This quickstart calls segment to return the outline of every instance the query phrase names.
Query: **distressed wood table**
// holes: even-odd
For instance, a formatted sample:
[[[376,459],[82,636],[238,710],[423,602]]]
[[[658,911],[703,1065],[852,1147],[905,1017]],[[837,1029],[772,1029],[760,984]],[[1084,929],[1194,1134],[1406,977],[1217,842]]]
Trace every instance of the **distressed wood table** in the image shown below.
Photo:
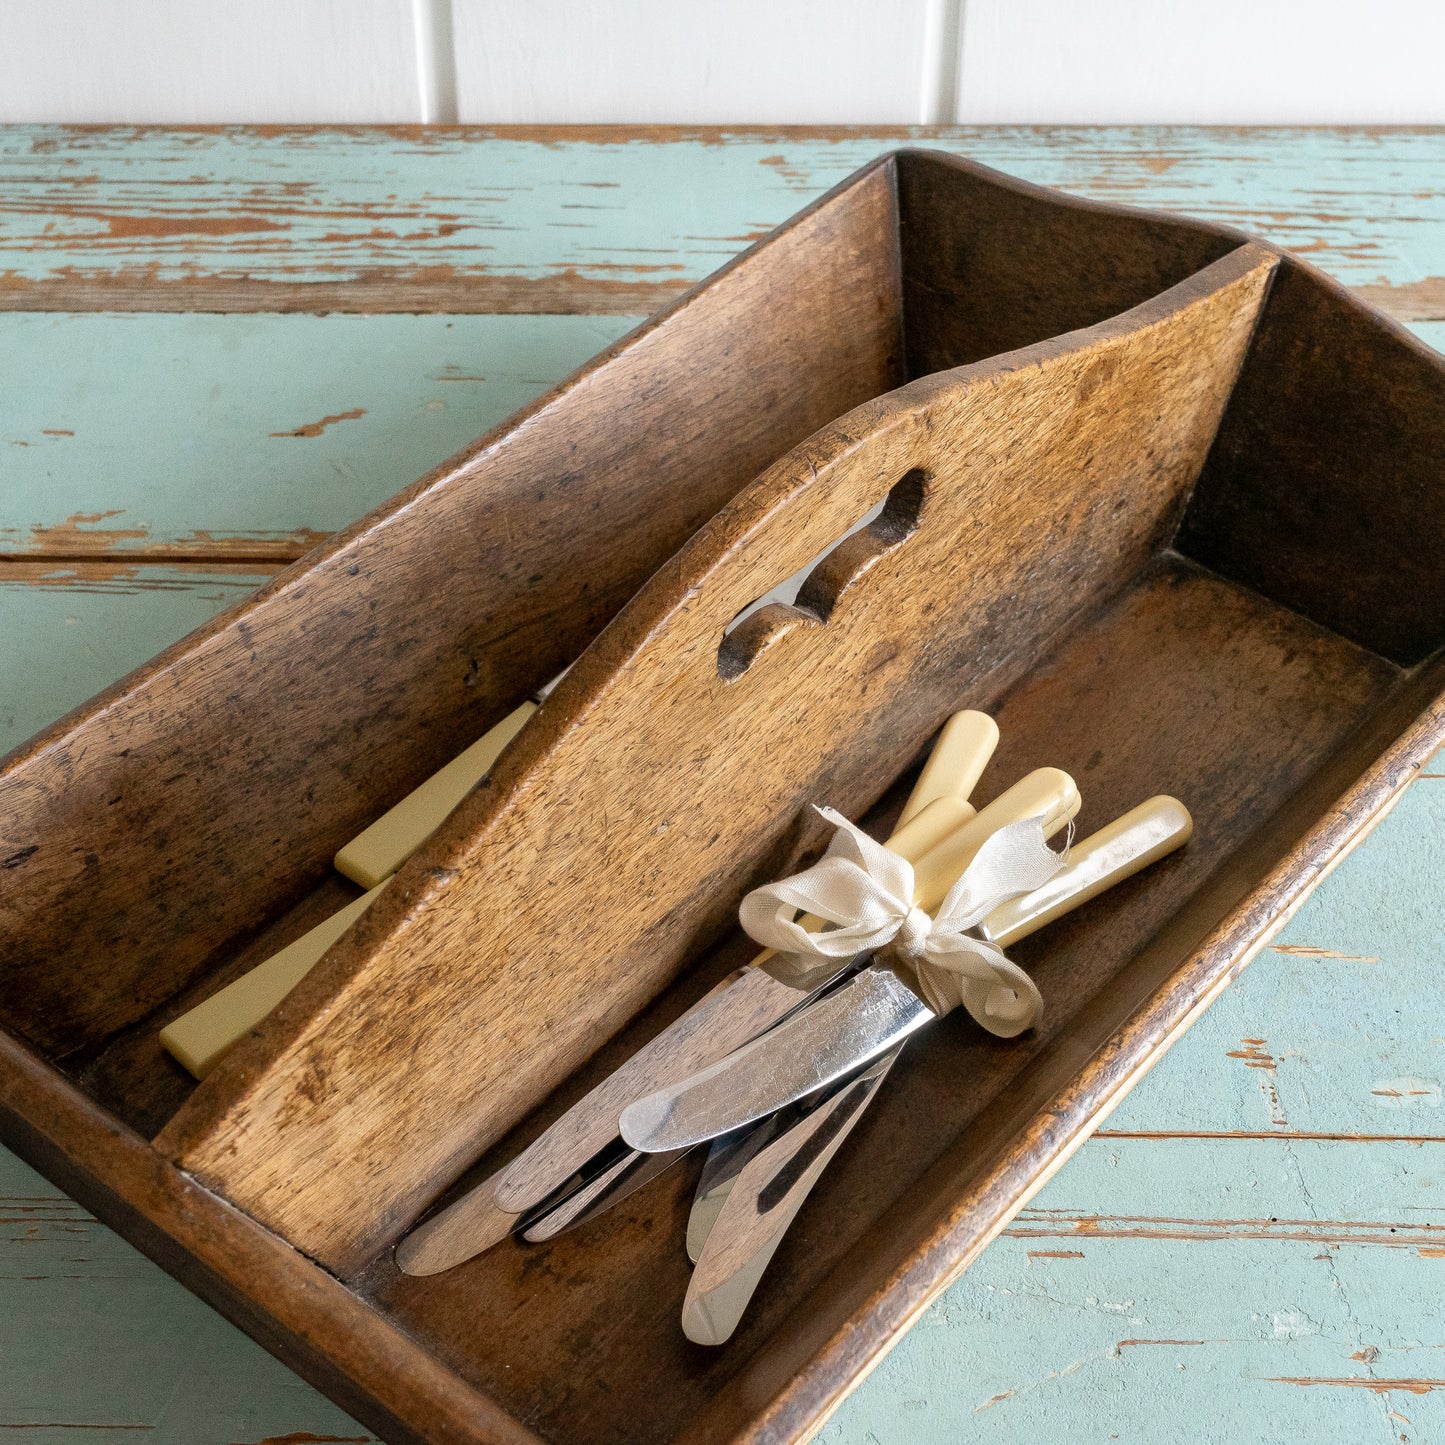
[[[940,146],[1067,191],[1231,221],[1302,253],[1435,344],[1445,347],[1445,132],[1122,130],[155,130],[40,128],[0,130],[0,752],[110,682],[506,415],[868,157],[903,141]],[[974,1441],[1445,1441],[1445,1122],[1440,1109],[1445,1063],[1445,753],[1392,815],[823,1429],[828,1445]],[[7,1445],[76,1445],[118,1432],[166,1445],[370,1441],[368,1434],[23,1165],[0,1152],[0,1430]]]

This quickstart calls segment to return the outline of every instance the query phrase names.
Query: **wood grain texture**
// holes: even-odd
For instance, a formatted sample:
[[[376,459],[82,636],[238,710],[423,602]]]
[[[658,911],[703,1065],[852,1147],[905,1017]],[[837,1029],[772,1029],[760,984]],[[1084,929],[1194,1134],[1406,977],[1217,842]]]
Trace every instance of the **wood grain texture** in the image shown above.
[[[246,128],[202,129],[10,127],[0,130],[0,306],[11,309],[294,310],[646,313],[671,300],[738,250],[885,149],[908,142],[936,147],[1087,198],[1146,206],[1243,227],[1307,258],[1402,320],[1445,319],[1445,202],[1438,185],[1445,133],[1424,129],[1045,128],[533,127],[503,128]]]
[[[513,751],[447,830],[413,859],[378,903],[247,1047],[206,1082],[158,1142],[185,1168],[334,1268],[352,1269],[414,1216],[430,1195],[566,1076],[669,979],[760,873],[787,871],[775,841],[817,796],[855,814],[891,782],[898,750],[910,755],[955,703],[958,668],[970,667],[969,693],[986,698],[1028,665],[1043,638],[1122,583],[1173,526],[1215,431],[1275,262],[1247,248],[1120,321],[992,363],[924,379],[846,417],[779,462],[700,532],[619,618],[604,647],[576,664]],[[914,532],[883,519],[839,548],[790,606],[767,606],[720,646],[729,618],[818,553],[907,475],[922,478]],[[499,1042],[536,1029],[549,1048],[525,1063]],[[969,548],[969,594],[957,598],[956,556]],[[619,797],[613,782],[620,758],[637,786]],[[1058,551],[1058,528],[1073,533],[1066,564]],[[404,1021],[393,1002],[404,989],[413,1002]]]
[[[633,327],[642,317],[66,315],[0,314],[0,463],[0,561],[117,562],[116,591],[136,584],[135,565],[230,561],[289,563],[526,405]],[[94,566],[74,573],[77,587],[99,580]],[[64,586],[64,569],[56,567],[43,585]]]
[[[1190,555],[1399,663],[1416,664],[1445,644],[1445,512],[1430,505],[1439,458],[1445,454],[1445,409],[1438,404],[1439,356],[1424,346],[1377,327],[1367,314],[1336,306],[1328,290],[1293,272],[1282,274],[1181,532],[1178,545]],[[1393,504],[1403,491],[1417,500],[1405,516]],[[1285,410],[1298,422],[1285,434],[1276,423]],[[1372,378],[1368,401],[1358,384],[1361,374]]]
[[[937,1058],[919,1076],[923,1106],[889,1118],[870,1195],[815,1195],[822,1235],[843,1252],[779,1264],[759,1334],[704,1362],[682,1349],[675,1327],[677,1256],[665,1240],[678,1233],[686,1186],[656,1185],[627,1215],[541,1253],[501,1252],[449,1278],[400,1283],[383,1263],[342,1287],[167,1165],[67,1086],[56,1070],[5,1044],[6,1132],[264,1338],[300,1346],[299,1365],[396,1439],[519,1439],[511,1414],[558,1440],[660,1440],[793,1439],[812,1429],[1255,950],[1281,918],[1397,795],[1441,733],[1438,665],[1402,670],[1247,588],[1166,552],[1139,559],[1117,597],[1048,640],[1054,657],[1002,698],[1013,732],[1082,758],[1110,812],[1119,792],[1156,790],[1155,744],[1179,763],[1184,794],[1208,793],[1226,820],[1211,846],[1132,884],[1127,919],[1078,915],[1058,946],[1082,965],[1064,979],[1064,1014],[1034,1054],[993,1061],[1000,1092],[956,1108],[969,1038],[937,1035]],[[143,1071],[112,1074],[113,1106],[127,1118],[164,1105]],[[631,1027],[644,1031],[729,962],[727,947],[686,976]],[[1181,265],[1202,232],[1141,218]],[[1186,679],[1197,705],[1168,711],[1159,679]],[[1436,502],[1424,481],[1405,474],[1399,496],[1412,507]],[[73,1056],[68,1069],[89,1084],[108,1060]],[[925,534],[921,529],[875,561],[861,585]],[[772,642],[779,650],[827,630],[792,627]],[[1100,747],[1100,720],[1119,714],[1119,731]],[[279,919],[295,892],[267,899],[268,915]],[[607,1050],[561,1091],[582,1087]],[[1064,227],[1081,213],[1064,205],[1055,218]],[[887,740],[895,768],[906,739]],[[1296,1370],[1280,1378],[1338,1378]],[[1300,735],[1279,724],[1299,713]]]
[[[891,385],[898,363],[893,288],[891,181],[879,168],[842,205],[822,205],[757,253],[754,266],[730,268],[655,325],[322,549],[309,569],[292,573],[155,664],[149,682],[111,694],[71,727],[60,725],[15,759],[3,780],[5,854],[25,853],[15,888],[0,899],[0,930],[13,939],[6,966],[41,985],[28,1004],[10,989],[2,1006],[23,1031],[50,1049],[75,1049],[138,1019],[197,973],[207,957],[299,897],[328,873],[335,849],[572,660],[649,574],[704,520],[774,457],[828,419]],[[180,707],[193,710],[183,771],[205,805],[174,815],[164,781],[180,763],[167,744]],[[133,893],[133,870],[94,828],[102,815],[145,855],[154,888],[139,913],[119,899]],[[705,337],[716,339],[684,412],[660,385]],[[143,757],[160,805],[147,828],[102,808],[121,789],[138,797]],[[85,987],[46,987],[59,953],[93,960]],[[57,789],[78,832],[38,853],[30,832],[54,827]],[[798,282],[803,270],[844,306],[821,313]],[[281,693],[293,697],[283,736],[262,720]],[[42,916],[58,931],[18,946],[28,918]],[[828,367],[822,385],[799,389],[791,379],[819,363]],[[615,429],[615,405],[629,397],[631,427]],[[773,325],[765,332],[752,324],[764,299]],[[193,901],[180,911],[168,893],[174,883]],[[229,701],[220,711],[207,698],[218,684]]]

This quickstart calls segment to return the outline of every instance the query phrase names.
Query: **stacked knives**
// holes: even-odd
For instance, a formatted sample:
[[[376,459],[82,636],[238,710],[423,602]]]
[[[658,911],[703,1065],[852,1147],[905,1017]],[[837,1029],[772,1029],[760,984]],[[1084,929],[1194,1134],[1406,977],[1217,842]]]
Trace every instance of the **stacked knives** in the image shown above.
[[[453,1268],[515,1233],[530,1242],[544,1241],[596,1217],[702,1144],[710,1144],[686,1231],[686,1250],[695,1267],[683,1306],[683,1333],[698,1344],[720,1345],[733,1334],[779,1242],[816,1183],[880,1088],[910,1035],[937,1016],[887,950],[841,960],[822,977],[767,949],[748,966],[738,969],[561,1116],[511,1162],[416,1227],[396,1248],[396,1263],[408,1275],[429,1275]],[[886,846],[913,866],[915,905],[932,915],[997,830],[1033,818],[1046,839],[1071,826],[1081,801],[1073,780],[1059,769],[1038,768],[977,812],[967,801],[998,743],[998,728],[985,714],[965,710],[946,723]],[[1159,795],[1069,849],[1066,862],[1040,887],[997,905],[971,934],[1001,949],[1053,921],[1187,842],[1193,828],[1189,813],[1177,800]],[[810,932],[827,927],[820,919],[797,919]]]

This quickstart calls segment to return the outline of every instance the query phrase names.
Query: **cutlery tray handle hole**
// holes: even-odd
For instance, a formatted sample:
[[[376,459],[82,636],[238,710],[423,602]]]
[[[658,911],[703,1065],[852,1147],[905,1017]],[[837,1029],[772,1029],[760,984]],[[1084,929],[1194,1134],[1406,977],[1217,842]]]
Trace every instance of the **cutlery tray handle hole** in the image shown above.
[[[835,542],[797,572],[742,608],[727,625],[718,652],[718,673],[726,682],[740,678],[765,649],[799,626],[826,624],[841,597],[879,558],[907,539],[917,529],[929,483],[929,474],[916,466],[904,474],[883,498]]]

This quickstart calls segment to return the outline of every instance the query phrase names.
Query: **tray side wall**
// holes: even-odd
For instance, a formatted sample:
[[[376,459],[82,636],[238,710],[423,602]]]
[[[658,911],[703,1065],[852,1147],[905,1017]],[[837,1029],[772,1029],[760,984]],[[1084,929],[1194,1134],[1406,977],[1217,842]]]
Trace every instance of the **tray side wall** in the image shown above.
[[[1401,328],[1355,301],[1331,281],[1286,257],[1266,306],[1257,336],[1180,532],[1181,551],[1399,664],[1413,665],[1445,646],[1445,396],[1439,356]]]
[[[939,152],[903,151],[897,157],[905,331],[909,375],[918,376],[1000,355],[1095,324],[1126,311],[1175,286],[1249,239],[1221,228],[1140,211],[1080,202]]]
[[[240,935],[254,930],[316,883],[348,837],[574,657],[661,562],[761,468],[824,422],[899,382],[901,371],[892,165],[869,168],[460,460],[443,467],[300,567],[37,738],[0,773],[0,854],[9,860],[0,906],[1,1014],[9,1026],[55,1057],[94,1042],[152,1011]]]

